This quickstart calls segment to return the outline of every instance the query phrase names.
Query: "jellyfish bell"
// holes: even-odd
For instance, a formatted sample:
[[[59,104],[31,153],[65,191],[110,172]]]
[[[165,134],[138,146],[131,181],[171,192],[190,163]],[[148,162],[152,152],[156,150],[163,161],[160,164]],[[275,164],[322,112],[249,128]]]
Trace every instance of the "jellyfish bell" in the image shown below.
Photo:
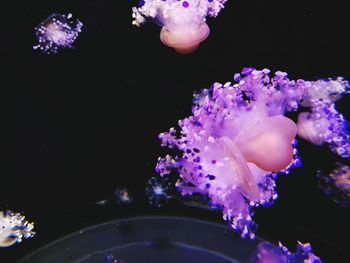
[[[178,53],[182,54],[186,54],[194,52],[198,48],[199,44],[207,38],[210,32],[208,25],[204,22],[200,24],[198,28],[188,28],[184,26],[177,28],[174,30],[169,30],[166,26],[162,27],[160,35],[160,39],[162,42],[164,44],[175,49]]]
[[[255,164],[260,168],[266,171],[279,171],[284,169],[293,161],[293,151],[292,142],[296,136],[297,130],[296,124],[290,119],[281,115],[270,117],[263,120],[257,121],[254,125],[240,134],[237,139],[238,147],[247,161]]]
[[[47,32],[48,36],[53,42],[54,43],[59,46],[64,46],[67,42],[67,38],[68,34],[60,29],[58,25],[53,23],[51,23],[47,25]]]
[[[16,243],[17,242],[17,238],[12,235],[13,230],[12,229],[12,225],[10,219],[7,218],[5,213],[2,211],[0,211],[0,247],[7,247],[12,245]]]

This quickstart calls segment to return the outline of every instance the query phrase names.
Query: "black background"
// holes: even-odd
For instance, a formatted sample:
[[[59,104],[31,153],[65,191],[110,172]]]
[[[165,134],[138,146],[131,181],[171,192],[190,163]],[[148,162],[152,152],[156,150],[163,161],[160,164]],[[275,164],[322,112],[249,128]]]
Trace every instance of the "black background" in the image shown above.
[[[292,79],[302,78],[308,80],[339,76],[350,79],[348,25],[346,1],[292,1],[230,0],[217,18],[207,20],[212,33],[194,54],[181,55],[159,42],[159,27],[150,23],[138,28],[131,25],[131,8],[138,1],[34,1],[1,3],[0,28],[1,141],[0,186],[0,210],[8,209],[25,213],[28,219],[35,221],[37,235],[32,239],[0,251],[0,262],[12,262],[48,242],[84,227],[111,219],[137,215],[165,214],[190,216],[222,222],[220,213],[174,204],[158,209],[148,206],[144,191],[146,180],[155,175],[154,168],[158,156],[167,152],[159,146],[157,134],[177,124],[177,120],[190,114],[193,91],[208,87],[215,81],[222,82],[231,81],[234,74],[246,66],[286,71]],[[304,167],[293,170],[290,175],[281,177],[277,180],[279,197],[273,207],[257,209],[255,218],[260,226],[258,233],[274,242],[280,240],[293,251],[297,240],[312,243],[315,252],[326,262],[350,262],[344,258],[350,254],[349,235],[350,211],[338,206],[317,187],[316,169],[331,169],[336,161],[348,162],[337,157],[325,147],[317,147],[301,141],[298,146]],[[65,50],[56,55],[47,55],[31,49],[35,42],[34,27],[53,12],[71,13],[85,24],[75,44],[75,49]],[[127,207],[114,204],[94,207],[93,202],[113,197],[115,187],[127,187],[135,200]],[[336,107],[350,120],[349,98],[345,97]]]

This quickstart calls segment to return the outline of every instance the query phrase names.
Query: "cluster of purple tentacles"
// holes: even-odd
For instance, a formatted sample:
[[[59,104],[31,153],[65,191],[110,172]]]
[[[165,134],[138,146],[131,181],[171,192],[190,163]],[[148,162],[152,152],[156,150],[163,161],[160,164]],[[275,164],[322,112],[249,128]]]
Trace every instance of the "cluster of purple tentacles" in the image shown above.
[[[267,263],[271,262],[278,263],[321,263],[320,258],[314,255],[310,244],[308,243],[303,244],[298,241],[297,248],[295,253],[290,252],[287,248],[280,243],[278,246],[272,244],[268,242],[260,242],[254,254],[249,263]]]

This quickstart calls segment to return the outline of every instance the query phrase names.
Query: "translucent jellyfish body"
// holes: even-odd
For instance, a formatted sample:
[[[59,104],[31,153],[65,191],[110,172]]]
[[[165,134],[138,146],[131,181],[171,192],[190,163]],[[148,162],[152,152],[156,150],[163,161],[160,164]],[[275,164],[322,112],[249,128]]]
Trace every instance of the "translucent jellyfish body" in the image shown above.
[[[114,193],[116,201],[119,204],[128,204],[132,202],[133,200],[133,199],[129,192],[126,188],[117,188]]]
[[[32,47],[37,51],[37,49],[49,54],[52,53],[56,53],[62,48],[72,48],[72,45],[78,36],[82,29],[83,23],[78,20],[72,20],[72,14],[65,15],[54,13],[47,18],[38,25],[35,29],[38,40],[38,44]]]
[[[294,253],[290,252],[287,248],[280,243],[278,246],[272,244],[268,242],[260,242],[254,254],[248,263],[321,263],[320,258],[313,254],[311,246],[309,243],[301,244],[303,243],[298,242],[297,247],[297,251]]]
[[[172,197],[171,191],[172,189],[172,185],[170,181],[163,177],[163,178],[152,177],[147,183],[146,190],[146,194],[148,198],[151,205],[159,207],[168,202]]]
[[[340,164],[342,163],[337,163],[337,168],[332,171],[328,174],[320,171],[318,171],[319,184],[326,194],[326,195],[331,196],[336,203],[344,207],[350,207],[350,167],[346,165]]]
[[[234,85],[230,82],[224,84],[214,83],[210,89],[204,89],[195,95],[191,116],[179,121],[180,133],[174,128],[159,135],[162,145],[179,150],[174,157],[168,155],[159,159],[155,170],[162,176],[168,175],[174,170],[179,176],[176,185],[182,195],[203,194],[209,198],[211,206],[222,210],[224,219],[228,221],[230,226],[244,237],[254,238],[255,224],[252,219],[253,207],[270,205],[277,196],[275,189],[275,180],[278,174],[288,173],[290,168],[301,165],[297,153],[295,136],[299,133],[304,138],[312,138],[311,142],[319,144],[324,142],[329,143],[332,151],[347,157],[350,152],[350,143],[345,120],[335,109],[333,102],[335,97],[339,98],[342,93],[347,92],[349,84],[341,78],[315,81],[289,80],[286,73],[278,72],[270,79],[268,68],[261,71],[246,67],[241,73],[234,76]],[[317,117],[317,121],[309,124],[310,128],[305,129],[304,119],[300,118],[297,124],[292,120],[284,116],[285,112],[298,110],[299,105],[309,109],[311,115]],[[326,89],[322,96],[315,90]],[[317,128],[317,135],[313,134]],[[321,122],[325,125],[316,125]]]
[[[12,245],[18,242],[21,242],[23,238],[29,238],[35,235],[34,231],[33,233],[34,224],[29,222],[25,220],[25,217],[18,213],[14,213],[10,211],[0,211],[0,247],[7,247]]]
[[[216,17],[227,0],[142,0],[139,7],[133,7],[133,24],[139,26],[147,20],[147,18],[153,20],[162,27],[160,35],[161,41],[166,45],[173,48],[180,53],[190,53],[196,50],[201,42],[205,40],[208,37],[210,30],[206,22],[206,16]]]

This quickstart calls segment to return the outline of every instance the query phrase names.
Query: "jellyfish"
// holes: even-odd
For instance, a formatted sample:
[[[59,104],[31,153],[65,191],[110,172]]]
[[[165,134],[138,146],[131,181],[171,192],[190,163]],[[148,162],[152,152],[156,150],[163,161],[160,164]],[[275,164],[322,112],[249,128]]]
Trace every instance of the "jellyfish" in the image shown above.
[[[111,198],[104,199],[93,202],[93,204],[101,206],[104,206],[111,203],[112,202],[114,202],[119,205],[126,205],[130,204],[133,200],[133,198],[130,192],[127,188],[119,187],[117,187],[114,191],[113,193],[113,197]]]
[[[308,243],[304,243],[298,242],[297,247],[297,251],[294,253],[290,252],[287,248],[280,243],[278,246],[268,242],[260,242],[257,247],[256,250],[248,263],[307,263],[305,262],[312,263],[322,263],[321,259],[315,255],[313,253],[311,245]]]
[[[21,243],[22,239],[26,239],[34,236],[36,232],[33,232],[34,224],[29,222],[25,220],[25,216],[18,213],[14,213],[10,211],[0,211],[0,247],[8,247],[13,245],[16,243]]]
[[[35,29],[38,40],[38,44],[33,46],[33,50],[40,50],[48,54],[57,53],[60,49],[65,48],[72,48],[72,45],[78,36],[82,29],[83,23],[78,20],[72,20],[72,14],[65,15],[56,13],[52,14],[38,25]]]
[[[107,254],[109,255],[105,256],[105,263],[124,263],[126,262],[122,259],[120,259],[114,258],[116,257],[112,254]]]
[[[312,88],[307,88],[304,95],[301,105],[310,110],[307,112],[301,112],[298,116],[297,124],[298,130],[298,136],[316,145],[321,145],[325,143],[329,144],[332,151],[344,158],[350,157],[350,147],[349,143],[350,139],[348,127],[348,123],[344,118],[344,116],[337,111],[335,106],[335,102],[340,99],[342,94],[348,93],[349,84],[340,78],[336,80],[319,80],[315,82]]]
[[[119,188],[118,186],[114,192],[115,199],[118,205],[119,204],[128,204],[132,202],[133,200],[132,196],[130,194],[129,190],[125,188]]]
[[[278,196],[275,188],[278,175],[289,173],[291,168],[302,166],[296,147],[297,143],[296,137],[298,133],[303,139],[311,130],[300,132],[300,124],[284,115],[288,112],[297,112],[299,108],[308,109],[317,117],[317,121],[336,125],[317,127],[318,134],[324,143],[328,143],[335,153],[346,156],[350,153],[350,140],[346,129],[347,123],[335,109],[333,102],[349,89],[349,83],[341,78],[311,81],[297,80],[289,80],[286,72],[277,71],[271,78],[268,69],[258,70],[251,68],[244,68],[242,72],[234,75],[233,81],[224,84],[214,83],[210,89],[205,89],[195,93],[192,115],[179,121],[179,131],[173,127],[168,131],[160,134],[159,138],[163,147],[168,147],[173,153],[159,158],[156,167],[156,172],[163,176],[169,176],[174,171],[177,175],[176,187],[183,196],[198,194],[208,197],[211,207],[222,211],[223,217],[234,230],[244,238],[254,238],[257,225],[253,220],[254,208],[258,206],[270,206]],[[322,88],[329,89],[322,97],[316,91]],[[326,105],[327,110],[319,104]],[[339,151],[340,146],[343,150]]]
[[[144,0],[140,2],[139,7],[133,7],[133,24],[139,26],[149,18],[149,19],[154,21],[162,27],[160,35],[160,40],[166,45],[173,48],[178,52],[184,54],[190,53],[196,50],[201,42],[207,38],[210,32],[210,30],[206,22],[206,16],[216,17],[224,5],[227,0]]]
[[[321,189],[323,189],[326,195],[331,196],[336,203],[345,208],[350,207],[350,166],[337,162],[337,168],[332,171],[328,174],[319,170],[318,173],[319,185]]]
[[[153,205],[154,206],[161,207],[164,203],[168,203],[169,201],[172,197],[172,185],[168,178],[164,177],[153,177],[147,182],[146,191],[146,196],[147,194],[149,200],[149,204]]]

